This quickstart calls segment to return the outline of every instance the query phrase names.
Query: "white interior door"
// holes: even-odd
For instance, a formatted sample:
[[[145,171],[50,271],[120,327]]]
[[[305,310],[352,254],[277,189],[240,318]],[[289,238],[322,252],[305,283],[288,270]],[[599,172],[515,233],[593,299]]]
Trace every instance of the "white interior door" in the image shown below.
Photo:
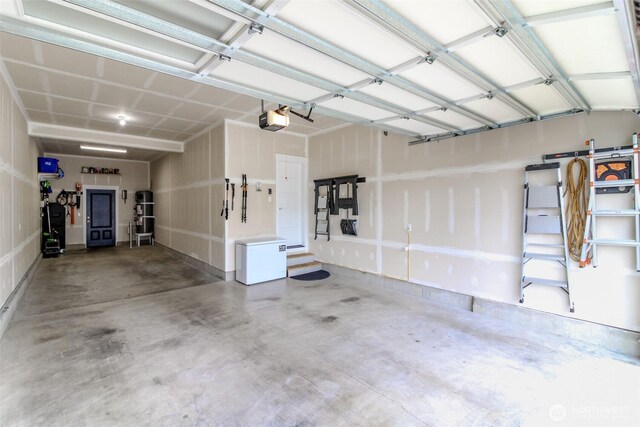
[[[302,247],[306,247],[305,206],[305,191],[307,159],[302,157],[283,155],[276,155],[276,229],[277,237],[286,239],[288,248]]]

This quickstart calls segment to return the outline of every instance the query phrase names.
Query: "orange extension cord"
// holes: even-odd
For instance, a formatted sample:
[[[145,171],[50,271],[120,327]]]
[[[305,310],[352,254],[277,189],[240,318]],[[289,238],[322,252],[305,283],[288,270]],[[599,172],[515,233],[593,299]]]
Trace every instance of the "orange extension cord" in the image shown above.
[[[567,186],[564,194],[566,202],[565,215],[567,219],[567,235],[569,252],[570,258],[577,262],[581,261],[580,260],[584,234],[584,229],[586,220],[587,202],[586,182],[587,176],[587,166],[585,161],[575,157],[567,166]],[[573,168],[577,165],[579,168],[577,174],[577,179]]]

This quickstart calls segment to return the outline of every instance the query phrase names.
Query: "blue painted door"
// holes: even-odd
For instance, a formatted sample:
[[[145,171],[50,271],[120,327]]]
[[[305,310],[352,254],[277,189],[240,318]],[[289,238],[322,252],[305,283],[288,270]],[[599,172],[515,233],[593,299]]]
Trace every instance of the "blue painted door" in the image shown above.
[[[86,237],[87,247],[115,246],[116,242],[115,205],[115,190],[86,190],[86,210],[87,216]]]

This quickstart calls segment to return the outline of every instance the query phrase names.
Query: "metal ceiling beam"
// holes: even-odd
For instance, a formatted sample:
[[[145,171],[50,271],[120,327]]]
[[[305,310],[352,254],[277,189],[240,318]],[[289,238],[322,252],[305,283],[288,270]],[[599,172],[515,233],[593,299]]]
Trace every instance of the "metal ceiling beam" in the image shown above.
[[[468,129],[459,134],[444,133],[433,135],[427,135],[421,136],[414,141],[410,141],[408,145],[414,145],[431,142],[435,142],[461,136],[465,136],[487,131],[487,129],[483,127]],[[572,109],[566,111],[538,116],[534,121],[542,121],[583,113],[585,112],[579,109]],[[500,124],[499,127],[501,129],[520,125],[533,122],[533,118],[525,118],[522,119]]]
[[[615,8],[612,1],[580,7],[554,12],[529,16],[524,18],[527,23],[530,27],[586,18],[596,16],[603,16],[615,13]],[[470,44],[480,41],[494,32],[497,26],[488,26],[451,42],[445,45],[446,51],[452,52]],[[502,22],[499,26],[503,26]]]
[[[275,103],[288,105],[293,108],[304,109],[308,106],[303,102],[257,89],[247,87],[217,78],[209,77],[203,77],[194,72],[173,66],[81,40],[34,25],[24,21],[0,15],[0,31],[79,51],[85,53],[113,60],[157,72],[193,81],[210,86],[234,92]],[[377,125],[368,120],[319,106],[313,110],[322,115],[367,126],[371,126],[401,134],[416,137],[417,133],[385,125]]]
[[[445,45],[444,46],[446,52],[452,52],[463,47],[468,45],[482,40],[488,36],[495,31],[495,27],[491,26],[488,26],[451,42]]]
[[[614,0],[614,4],[616,8],[616,14],[623,38],[625,51],[629,65],[635,93],[638,106],[640,106],[640,73],[638,59],[638,44],[636,36],[633,29],[635,28],[635,17],[631,2],[623,0]]]
[[[573,81],[586,80],[601,80],[618,79],[622,79],[632,77],[632,73],[628,71],[623,71],[619,72],[613,72],[591,73],[579,74],[569,75],[569,80]]]
[[[526,17],[524,19],[530,27],[552,23],[561,22],[597,16],[603,16],[613,14],[616,9],[612,1],[601,3],[554,12],[547,13]]]
[[[304,31],[276,17],[271,16],[258,9],[254,8],[239,0],[208,0],[213,3],[239,15],[244,18],[249,19],[293,40],[303,44],[368,74],[376,78],[380,78],[389,83],[437,104],[446,107],[482,124],[496,127],[497,124],[482,116],[464,108],[458,107],[449,100],[406,79],[390,74],[382,68],[366,60],[348,52],[322,39]]]
[[[257,34],[260,32],[256,31],[251,31],[251,23],[243,24],[239,22],[235,22],[222,36],[220,40],[228,44],[231,49],[224,53],[228,56],[231,56],[233,50],[238,49]],[[272,0],[263,11],[271,15],[275,15],[291,0]],[[209,74],[223,63],[219,61],[211,60],[200,69],[198,71],[199,74]],[[258,7],[258,4],[263,2],[263,0],[255,0],[251,3],[254,7]],[[239,29],[236,29],[237,26],[243,26]],[[236,36],[230,36],[233,32]]]
[[[156,32],[160,35],[173,38],[196,48],[206,50],[217,54],[236,59],[247,64],[260,68],[332,93],[338,93],[355,100],[397,114],[408,116],[418,121],[449,131],[456,131],[460,129],[446,123],[418,115],[400,106],[359,92],[353,91],[329,81],[247,51],[238,50],[216,39],[146,14],[137,10],[115,2],[105,2],[97,0],[64,0],[69,3],[86,8],[91,11],[98,12],[132,25],[138,25],[148,30]],[[205,64],[205,68],[210,68]]]
[[[273,95],[261,90],[249,88],[230,82],[201,76],[194,72],[153,60],[71,37],[61,33],[57,33],[26,22],[0,15],[0,31],[68,48],[93,55],[122,62],[127,64],[193,81],[258,98],[278,103],[285,102],[294,107],[304,108],[304,102]]]
[[[510,95],[477,69],[456,55],[448,51],[446,47],[433,38],[407,19],[379,0],[344,0],[342,1],[364,16],[381,25],[394,34],[405,40],[415,47],[425,52],[430,52],[436,56],[438,61],[451,71],[466,80],[488,92],[524,116],[534,116],[538,114],[528,106]]]
[[[497,26],[503,23],[510,28],[506,36],[513,43],[544,77],[553,81],[553,85],[572,107],[587,111],[592,110],[585,99],[568,79],[566,75],[547,49],[516,8],[509,0],[474,0],[475,3],[486,16]]]

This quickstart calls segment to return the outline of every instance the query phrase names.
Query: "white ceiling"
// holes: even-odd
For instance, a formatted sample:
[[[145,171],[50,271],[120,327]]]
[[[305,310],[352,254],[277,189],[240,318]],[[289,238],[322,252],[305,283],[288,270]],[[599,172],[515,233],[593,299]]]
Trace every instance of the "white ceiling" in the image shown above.
[[[638,56],[632,2],[627,0],[349,0],[119,0],[0,0],[0,60],[39,136],[48,148],[76,154],[79,129],[89,142],[108,144],[110,139],[135,148],[129,157],[148,160],[174,142],[183,143],[225,118],[255,124],[260,110],[260,100],[289,105],[304,114],[313,106],[313,124],[292,115],[288,132],[310,135],[348,121],[374,126],[428,140],[592,110],[635,110],[639,108]],[[127,115],[128,123],[122,128],[117,122],[118,115]],[[65,130],[76,137],[65,140]]]

